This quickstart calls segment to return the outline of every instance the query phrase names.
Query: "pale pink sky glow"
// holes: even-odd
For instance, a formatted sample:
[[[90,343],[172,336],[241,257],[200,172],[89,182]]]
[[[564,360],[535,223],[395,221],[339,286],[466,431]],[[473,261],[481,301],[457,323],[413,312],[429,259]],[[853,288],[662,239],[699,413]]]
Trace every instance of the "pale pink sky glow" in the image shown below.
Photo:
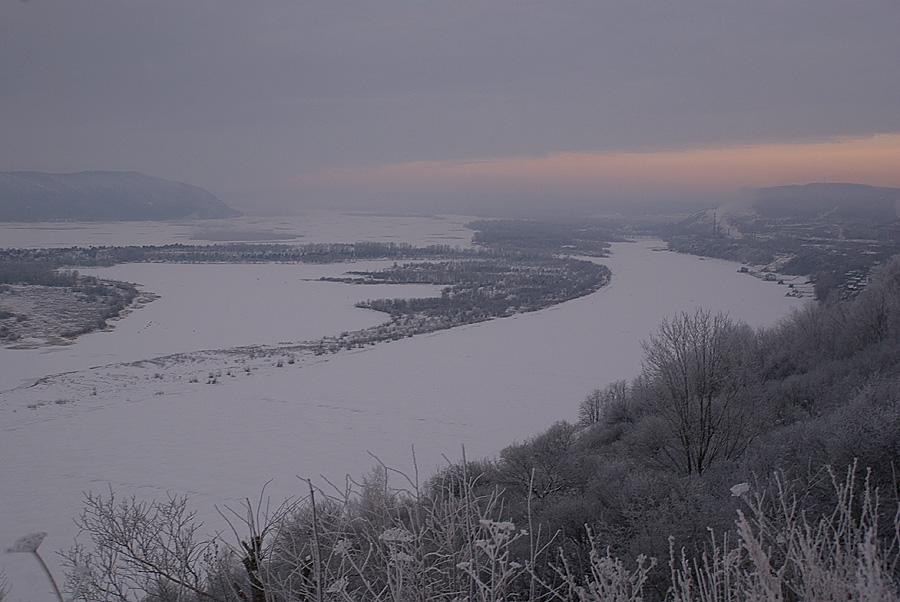
[[[895,2],[884,0],[756,0],[752,2],[627,0],[558,3],[544,0],[389,0],[266,0],[156,0],[152,2],[38,0],[4,3],[0,13],[0,171],[130,170],[202,186],[239,210],[292,212],[310,208],[429,212],[602,211],[612,202],[667,206],[709,203],[736,194],[740,187],[830,181],[896,186],[900,85],[900,15]]]
[[[600,198],[621,194],[658,196],[670,193],[679,197],[694,195],[699,198],[723,201],[735,196],[741,186],[760,187],[804,182],[864,182],[874,185],[900,187],[900,134],[891,134],[857,139],[847,139],[801,144],[770,144],[638,153],[556,153],[542,157],[520,157],[465,161],[416,161],[373,167],[333,169],[297,176],[289,184],[304,189],[342,190],[349,195],[358,190],[399,195],[425,194],[432,190],[455,191],[461,194],[504,195],[542,192]]]

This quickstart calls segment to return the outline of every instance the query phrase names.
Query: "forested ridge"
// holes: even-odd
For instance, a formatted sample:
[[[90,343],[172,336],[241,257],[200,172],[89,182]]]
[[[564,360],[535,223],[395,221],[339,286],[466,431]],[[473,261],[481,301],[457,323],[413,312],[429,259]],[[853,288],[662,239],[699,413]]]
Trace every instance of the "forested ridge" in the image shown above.
[[[810,305],[771,328],[757,330],[704,310],[669,317],[645,343],[644,371],[631,382],[602,383],[582,401],[579,424],[557,423],[541,434],[505,448],[497,459],[462,461],[423,481],[380,464],[367,476],[327,492],[310,487],[277,509],[267,507],[263,498],[227,513],[235,533],[211,540],[202,538],[183,498],[155,502],[90,495],[81,519],[81,545],[66,553],[69,591],[84,600],[585,600],[896,600],[900,595],[897,460],[900,449],[900,258],[875,272],[869,286],[855,298]]]

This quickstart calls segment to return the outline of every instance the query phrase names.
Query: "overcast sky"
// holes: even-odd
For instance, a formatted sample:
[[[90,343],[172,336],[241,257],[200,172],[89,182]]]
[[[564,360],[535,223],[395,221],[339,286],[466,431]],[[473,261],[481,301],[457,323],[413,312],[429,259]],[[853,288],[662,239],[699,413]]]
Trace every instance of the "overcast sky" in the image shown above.
[[[322,207],[396,211],[491,213],[519,210],[607,210],[660,201],[711,205],[737,194],[738,188],[832,180],[900,187],[900,4],[895,0],[591,0],[494,1],[384,0],[306,2],[287,0],[0,0],[0,171],[131,170],[203,186],[234,207],[249,211]]]

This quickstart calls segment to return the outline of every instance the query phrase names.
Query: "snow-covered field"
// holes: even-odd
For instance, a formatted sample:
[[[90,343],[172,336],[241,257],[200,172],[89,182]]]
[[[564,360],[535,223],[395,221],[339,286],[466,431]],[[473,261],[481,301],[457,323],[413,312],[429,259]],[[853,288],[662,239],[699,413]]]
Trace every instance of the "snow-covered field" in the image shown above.
[[[642,342],[664,316],[702,306],[754,325],[770,325],[804,301],[785,296],[786,287],[737,273],[738,265],[655,250],[657,240],[615,244],[613,257],[603,261],[613,270],[612,283],[597,293],[541,311],[331,355],[230,352],[227,348],[316,338],[378,323],[381,315],[351,307],[358,299],[430,294],[433,287],[363,287],[305,280],[349,266],[245,265],[124,265],[102,270],[107,276],[139,282],[161,298],[117,321],[112,332],[88,334],[69,347],[0,351],[0,547],[5,549],[19,536],[36,531],[50,532],[40,549],[55,568],[52,551],[71,545],[84,490],[159,498],[170,494],[189,494],[210,532],[219,526],[213,504],[236,504],[273,479],[266,491],[275,500],[303,491],[298,477],[341,481],[345,474],[360,476],[373,466],[369,451],[398,469],[410,470],[413,445],[422,479],[465,449],[469,458],[496,454],[504,446],[539,432],[557,420],[575,420],[579,401],[592,389],[639,373]],[[365,218],[372,232],[367,236],[359,217],[345,217],[348,231],[340,232],[341,217],[331,214],[320,227],[305,223],[307,231],[328,234],[332,241],[389,240],[419,244],[468,244],[462,219]],[[0,558],[13,587],[11,599],[39,602],[53,598],[32,557],[3,554]],[[104,241],[162,242],[119,231],[149,225],[106,225],[92,244],[112,244]]]

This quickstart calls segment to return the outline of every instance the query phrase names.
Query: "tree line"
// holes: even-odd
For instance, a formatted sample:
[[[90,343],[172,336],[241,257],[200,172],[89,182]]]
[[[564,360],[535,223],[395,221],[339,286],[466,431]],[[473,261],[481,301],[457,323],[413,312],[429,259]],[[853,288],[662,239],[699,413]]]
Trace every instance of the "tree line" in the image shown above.
[[[538,251],[549,253],[562,253],[585,256],[602,257],[608,256],[609,243],[623,240],[613,227],[594,220],[526,220],[500,219],[496,220],[478,220],[465,225],[476,231],[473,237],[474,244],[494,249],[508,249]]]
[[[486,252],[475,249],[462,249],[445,245],[416,246],[405,243],[358,242],[354,243],[312,243],[300,245],[235,243],[208,245],[193,245],[179,244],[132,246],[103,246],[27,249],[0,249],[0,267],[9,264],[46,266],[52,269],[67,266],[104,267],[124,263],[142,262],[215,263],[291,262],[310,263],[336,263],[355,260],[380,259],[408,259],[451,256],[476,256]]]

